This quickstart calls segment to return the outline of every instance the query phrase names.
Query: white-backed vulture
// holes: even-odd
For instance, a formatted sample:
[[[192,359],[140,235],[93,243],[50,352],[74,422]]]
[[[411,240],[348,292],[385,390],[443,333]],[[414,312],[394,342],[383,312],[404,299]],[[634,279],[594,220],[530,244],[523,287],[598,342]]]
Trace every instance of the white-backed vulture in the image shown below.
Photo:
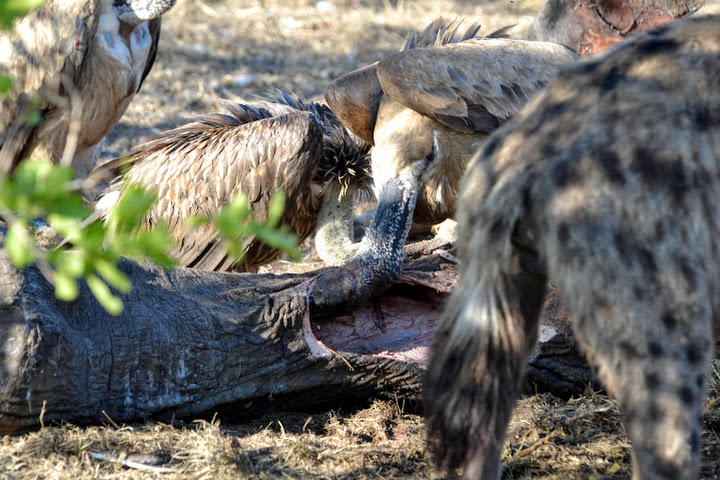
[[[256,220],[263,221],[267,218],[269,201],[274,192],[283,189],[287,199],[282,221],[302,240],[308,237],[320,223],[316,244],[321,257],[330,263],[341,263],[354,252],[350,250],[353,200],[359,196],[371,195],[372,182],[369,170],[369,145],[344,128],[327,106],[283,94],[252,106],[223,100],[223,104],[232,115],[212,114],[193,117],[192,122],[164,133],[161,137],[140,146],[135,154],[103,163],[91,174],[91,178],[105,178],[118,174],[121,168],[129,166],[129,170],[102,192],[96,206],[96,214],[102,216],[115,201],[126,182],[140,183],[158,196],[145,222],[148,227],[160,221],[166,222],[178,243],[175,255],[181,266],[220,271],[250,271],[277,258],[281,252],[253,238],[247,240],[245,259],[239,263],[229,257],[212,227],[208,226],[186,230],[186,219],[192,215],[211,215],[230,202],[240,190],[247,194]]]
[[[0,116],[0,174],[11,173],[19,161],[26,158],[47,158],[58,164],[65,154],[69,158],[78,178],[86,177],[94,166],[104,138],[119,120],[154,62],[160,30],[160,15],[173,6],[176,0],[49,0],[44,6],[16,22],[12,31],[0,34],[0,70],[13,78],[13,87],[9,95],[3,98]],[[39,122],[28,121],[28,116],[34,112],[40,113]]]
[[[407,215],[416,223],[430,225],[439,223],[453,216],[460,183],[467,163],[492,132],[515,115],[528,100],[564,65],[577,59],[575,52],[559,44],[536,42],[506,38],[508,26],[484,38],[475,38],[479,26],[473,25],[461,36],[457,35],[458,22],[448,23],[438,19],[419,34],[410,36],[402,50],[374,64],[355,71],[333,82],[326,93],[327,103],[348,128],[372,145],[372,171],[379,201],[374,220],[393,227],[383,230],[382,225],[370,229],[373,237],[364,237],[359,247],[357,260],[374,270],[368,276],[390,284],[399,273],[400,261],[397,257],[397,247],[405,242],[410,223],[400,216]],[[394,226],[407,224],[407,229]]]

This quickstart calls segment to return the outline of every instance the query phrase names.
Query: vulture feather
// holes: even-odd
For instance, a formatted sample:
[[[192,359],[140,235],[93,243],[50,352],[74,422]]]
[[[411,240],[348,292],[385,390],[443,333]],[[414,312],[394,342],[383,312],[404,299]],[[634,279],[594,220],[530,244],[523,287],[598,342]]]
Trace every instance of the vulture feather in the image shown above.
[[[125,176],[116,178],[100,195],[96,205],[96,216],[103,216],[127,183],[139,183],[156,194],[157,199],[145,221],[147,228],[161,221],[167,224],[178,243],[175,254],[181,266],[220,271],[250,271],[277,258],[281,252],[253,238],[247,239],[245,259],[239,263],[229,257],[211,226],[186,230],[186,219],[193,215],[211,215],[227,204],[241,191],[247,194],[257,221],[267,220],[270,197],[279,189],[284,190],[287,200],[282,222],[303,241],[321,224],[316,241],[321,257],[330,263],[340,263],[353,253],[345,250],[352,241],[349,231],[352,217],[352,200],[370,194],[372,183],[369,167],[369,146],[345,129],[326,105],[302,101],[297,97],[281,93],[276,97],[269,97],[253,105],[221,101],[230,114],[211,114],[192,117],[190,123],[166,132],[159,138],[142,145],[132,155],[111,160],[99,166],[91,175],[91,180],[107,179],[127,169]]]
[[[387,182],[415,163],[426,158],[430,161],[419,180],[419,191],[414,216],[415,223],[431,225],[452,217],[459,186],[467,161],[491,133],[515,115],[528,101],[557,71],[559,67],[578,58],[575,52],[559,44],[518,40],[507,38],[508,26],[485,37],[476,37],[479,26],[473,23],[462,36],[458,33],[459,22],[448,22],[438,19],[421,32],[410,36],[400,51],[372,65],[346,75],[331,84],[326,96],[329,105],[342,121],[359,136],[374,145],[372,156],[373,172],[376,187],[380,191]],[[361,110],[354,106],[363,102]]]

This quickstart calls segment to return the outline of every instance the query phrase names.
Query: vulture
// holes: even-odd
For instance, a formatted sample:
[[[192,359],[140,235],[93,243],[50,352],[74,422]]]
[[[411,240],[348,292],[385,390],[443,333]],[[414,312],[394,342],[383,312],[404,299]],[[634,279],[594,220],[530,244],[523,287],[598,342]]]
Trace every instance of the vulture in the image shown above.
[[[446,22],[439,18],[418,34],[411,34],[400,51],[376,63],[349,73],[329,84],[325,97],[330,108],[349,129],[373,146],[371,159],[374,182],[379,201],[374,221],[405,223],[404,214],[417,224],[432,225],[453,217],[460,184],[467,162],[493,132],[511,118],[550,80],[560,67],[579,58],[575,51],[559,44],[509,39],[507,26],[483,38],[476,37],[479,27],[475,23],[459,36],[459,22]],[[389,279],[398,274],[399,264],[377,258],[405,242],[407,229],[383,229],[375,226],[372,239],[366,236],[359,247],[359,254],[366,255],[364,264],[384,270]]]
[[[245,258],[239,262],[229,256],[211,225],[187,230],[186,221],[189,216],[212,214],[227,204],[241,191],[247,194],[255,219],[263,222],[267,217],[270,197],[280,188],[286,193],[286,205],[282,221],[302,241],[318,228],[315,243],[321,258],[332,265],[342,263],[354,253],[351,234],[354,200],[372,197],[372,179],[370,170],[369,145],[348,131],[325,104],[314,102],[304,102],[295,95],[279,94],[251,105],[220,100],[229,113],[192,116],[189,123],[163,133],[159,138],[139,146],[132,155],[111,160],[97,167],[89,178],[94,181],[110,178],[125,170],[124,176],[118,176],[98,195],[94,217],[104,217],[127,183],[138,183],[158,195],[143,225],[148,228],[159,222],[167,224],[178,243],[174,255],[181,266],[213,271],[250,271],[277,258],[281,252],[253,238],[247,239]]]
[[[160,30],[160,16],[174,5],[175,0],[48,0],[44,6],[19,20],[11,31],[0,33],[0,70],[13,78],[13,86],[9,94],[3,98],[0,114],[0,174],[11,174],[20,160],[46,158],[55,163],[72,164],[78,178],[85,178],[93,168],[105,137],[118,121],[147,75],[155,59]]]

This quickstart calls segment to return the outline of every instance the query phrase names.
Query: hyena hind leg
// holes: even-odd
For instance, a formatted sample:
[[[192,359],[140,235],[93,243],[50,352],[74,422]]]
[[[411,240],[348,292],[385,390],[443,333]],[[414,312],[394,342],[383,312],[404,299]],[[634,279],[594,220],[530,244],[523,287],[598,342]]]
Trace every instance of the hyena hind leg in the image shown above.
[[[694,479],[698,477],[700,461],[701,415],[712,353],[710,309],[694,308],[692,313],[671,315],[669,309],[662,313],[633,310],[626,306],[602,311],[602,318],[593,318],[586,322],[576,317],[576,326],[587,342],[587,346],[602,379],[619,402],[624,412],[626,428],[633,446],[633,478],[646,480],[665,479],[669,480]]]

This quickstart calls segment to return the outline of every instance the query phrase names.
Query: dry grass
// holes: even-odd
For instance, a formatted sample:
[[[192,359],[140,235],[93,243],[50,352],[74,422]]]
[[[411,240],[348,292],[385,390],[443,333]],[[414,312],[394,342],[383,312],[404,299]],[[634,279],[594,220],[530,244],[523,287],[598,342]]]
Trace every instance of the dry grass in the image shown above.
[[[293,0],[181,0],[163,23],[163,37],[155,68],[121,122],[108,139],[108,155],[122,153],[164,129],[181,124],[185,115],[221,111],[217,98],[248,99],[276,88],[297,93],[308,100],[320,98],[329,80],[399,49],[407,32],[441,15],[464,17],[481,22],[488,30],[516,22],[521,32],[543,0],[496,1],[492,2],[409,0],[330,0],[330,9],[316,8],[316,2]],[[216,479],[437,478],[425,455],[423,418],[392,402],[375,402],[361,410],[270,415],[240,424],[224,419],[114,426],[109,420],[106,426],[79,427],[70,425],[48,426],[36,432],[0,439],[0,479]],[[504,455],[506,479],[629,478],[630,449],[615,401],[590,391],[583,397],[566,402],[546,394],[521,399],[512,423]],[[720,473],[720,406],[720,380],[715,372],[705,417],[703,478],[717,478]],[[135,468],[145,460],[155,465],[151,471]]]
[[[349,412],[337,411],[306,413],[300,412],[269,415],[240,424],[224,424],[217,419],[165,424],[151,422],[129,426],[107,425],[90,427],[48,426],[36,432],[0,439],[0,479],[74,478],[79,479],[235,479],[239,478],[292,479],[437,478],[438,474],[429,462],[425,450],[425,431],[421,415],[404,411],[401,405],[391,401],[375,401],[366,408]],[[625,434],[617,403],[604,395],[589,391],[583,397],[564,401],[545,393],[520,399],[511,425],[503,457],[505,479],[622,479],[630,477],[630,445]],[[720,424],[720,377],[714,372],[704,418],[703,478],[717,478],[720,474],[720,440],[717,435]],[[144,461],[152,465],[141,470]]]

